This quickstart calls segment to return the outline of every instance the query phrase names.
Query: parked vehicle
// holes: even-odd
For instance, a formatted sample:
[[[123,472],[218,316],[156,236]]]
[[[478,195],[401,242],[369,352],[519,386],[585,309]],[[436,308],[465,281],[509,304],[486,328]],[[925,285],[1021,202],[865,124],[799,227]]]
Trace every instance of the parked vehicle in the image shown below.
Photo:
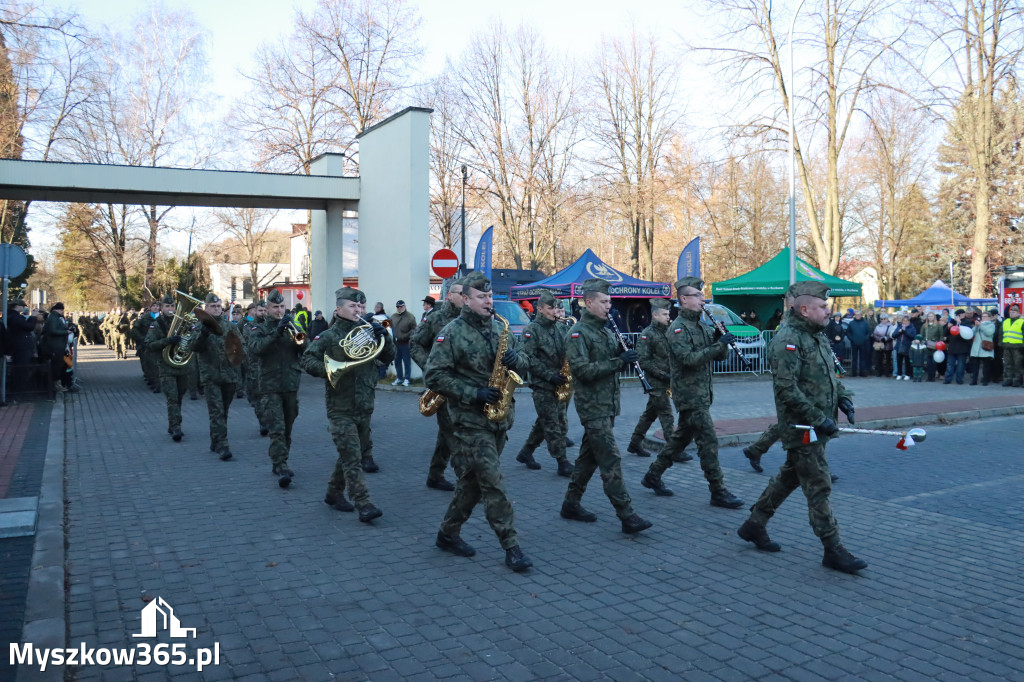
[[[737,337],[736,346],[739,352],[749,363],[753,371],[762,372],[762,360],[764,353],[765,342],[758,329],[745,323],[738,315],[724,305],[712,303],[708,303],[704,306],[713,318],[725,325],[728,331]],[[727,359],[716,362],[715,372],[742,371],[739,361],[731,354]],[[714,324],[707,314],[703,314],[702,320],[709,325]]]

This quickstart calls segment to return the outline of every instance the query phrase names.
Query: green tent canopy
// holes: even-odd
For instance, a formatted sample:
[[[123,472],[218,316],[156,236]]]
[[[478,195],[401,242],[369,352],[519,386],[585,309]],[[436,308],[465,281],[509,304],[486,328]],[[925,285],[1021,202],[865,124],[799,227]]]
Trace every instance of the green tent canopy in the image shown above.
[[[783,296],[789,286],[789,248],[784,248],[779,254],[758,268],[735,278],[712,284],[712,297],[725,296]],[[862,293],[862,284],[848,281],[824,273],[798,258],[796,264],[796,273],[797,281],[813,280],[822,282],[830,286],[832,297],[860,297]]]

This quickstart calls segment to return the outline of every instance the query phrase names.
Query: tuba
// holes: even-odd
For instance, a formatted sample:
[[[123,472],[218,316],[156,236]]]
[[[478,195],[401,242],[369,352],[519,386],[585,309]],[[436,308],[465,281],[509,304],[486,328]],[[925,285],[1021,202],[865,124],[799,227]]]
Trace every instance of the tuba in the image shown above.
[[[338,361],[325,354],[324,359],[326,376],[332,387],[337,387],[338,383],[344,374],[355,367],[374,360],[383,350],[385,343],[384,336],[377,340],[374,335],[372,326],[368,324],[362,324],[351,329],[345,337],[337,343],[349,361]]]
[[[169,364],[176,367],[184,367],[192,357],[192,350],[199,338],[201,324],[206,327],[213,333],[219,335],[223,333],[218,320],[205,311],[197,308],[203,302],[181,291],[175,290],[176,306],[167,337],[180,336],[182,340],[179,344],[165,346],[162,352],[163,359]]]
[[[567,357],[565,357],[559,373],[566,377],[567,381],[563,384],[556,387],[555,391],[556,397],[559,402],[567,402],[571,397],[574,390],[574,383]],[[562,320],[568,326],[576,325],[577,321],[574,317],[570,316]]]
[[[500,337],[491,377],[488,386],[500,390],[500,399],[495,403],[489,403],[484,406],[485,415],[489,420],[497,422],[504,420],[507,416],[511,407],[514,390],[524,382],[517,373],[501,364],[501,358],[508,348],[510,334],[508,321],[492,309],[491,312],[494,318],[503,324],[504,328]]]

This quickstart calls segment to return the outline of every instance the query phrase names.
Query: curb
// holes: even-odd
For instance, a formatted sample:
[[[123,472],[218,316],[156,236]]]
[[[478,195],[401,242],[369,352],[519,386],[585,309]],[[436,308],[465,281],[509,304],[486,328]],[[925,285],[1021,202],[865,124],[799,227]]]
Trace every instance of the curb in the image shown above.
[[[37,529],[34,544],[21,644],[31,643],[37,649],[66,647],[64,496],[65,405],[62,399],[55,402],[51,414],[37,516]],[[59,682],[64,679],[65,666],[49,666],[42,672],[35,666],[22,666],[15,671],[16,682]]]

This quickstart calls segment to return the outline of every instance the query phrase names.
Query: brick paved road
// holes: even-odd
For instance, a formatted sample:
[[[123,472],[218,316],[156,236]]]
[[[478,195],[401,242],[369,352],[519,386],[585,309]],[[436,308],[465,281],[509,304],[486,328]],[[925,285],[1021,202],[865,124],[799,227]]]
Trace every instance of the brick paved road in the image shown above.
[[[846,546],[871,563],[859,578],[825,570],[799,493],[784,506],[770,527],[783,552],[760,554],[734,536],[746,513],[712,508],[697,465],[677,465],[664,476],[677,496],[657,499],[638,484],[648,460],[625,458],[625,474],[638,510],[656,525],[638,538],[624,537],[598,484],[583,501],[600,516],[596,524],[578,524],[557,518],[565,484],[546,457],[541,472],[528,471],[512,459],[532,422],[532,400],[522,399],[503,465],[523,547],[536,564],[528,574],[513,574],[504,567],[498,543],[478,511],[463,533],[479,554],[468,560],[436,551],[432,541],[449,496],[423,485],[435,428],[416,413],[416,394],[381,392],[374,424],[380,473],[368,477],[373,497],[385,515],[371,527],[320,502],[336,454],[326,431],[320,385],[305,381],[292,461],[297,477],[290,490],[278,490],[253,415],[245,403],[232,406],[230,432],[235,461],[223,464],[209,451],[204,403],[184,401],[185,441],[174,445],[167,436],[163,399],[144,391],[136,361],[113,361],[104,349],[88,348],[79,364],[86,389],[67,404],[67,491],[70,645],[133,646],[144,596],[159,595],[172,605],[183,626],[200,629],[190,648],[220,645],[222,665],[197,674],[182,668],[86,668],[75,671],[78,680],[177,679],[327,680],[455,679],[702,680],[793,679],[1024,680],[1020,489],[1024,468],[1018,453],[1024,426],[1018,417],[929,429],[928,443],[902,454],[889,439],[848,437],[829,450],[841,478],[833,499]],[[997,388],[921,385],[861,379],[858,405],[883,404],[888,391],[920,400],[999,393]],[[721,383],[715,415],[723,418],[770,414],[768,383]],[[768,479],[751,471],[737,448],[722,452],[728,487],[751,503]],[[631,389],[617,430],[622,447],[643,405]],[[776,466],[782,455],[776,447],[764,461]],[[578,440],[581,431],[573,415],[569,431]]]

